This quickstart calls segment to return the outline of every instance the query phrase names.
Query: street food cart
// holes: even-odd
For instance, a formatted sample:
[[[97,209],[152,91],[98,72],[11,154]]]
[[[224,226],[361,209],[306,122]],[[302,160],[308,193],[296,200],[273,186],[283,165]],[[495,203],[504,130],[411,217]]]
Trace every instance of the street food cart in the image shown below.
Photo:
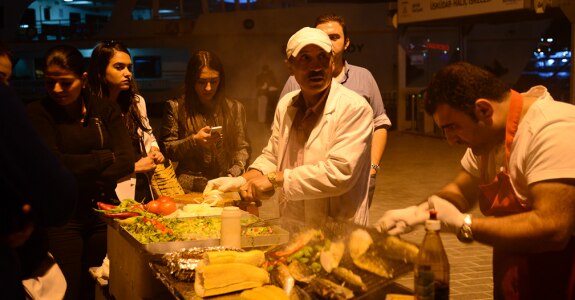
[[[222,220],[219,215],[187,217],[173,220],[158,218],[167,227],[203,228],[204,232],[200,234],[194,233],[183,238],[167,241],[148,239],[134,232],[145,217],[140,216],[122,220],[108,219],[108,255],[110,263],[108,286],[109,295],[115,299],[198,299],[195,269],[203,267],[207,254],[216,251],[248,252],[259,251],[264,258],[257,267],[267,276],[261,285],[279,287],[286,291],[297,291],[300,299],[324,299],[331,293],[343,289],[350,299],[384,299],[388,293],[411,294],[410,290],[393,282],[396,278],[411,271],[418,249],[416,245],[354,224],[330,222],[322,228],[308,228],[291,235],[280,226],[263,222],[257,217],[245,211],[242,216],[241,249],[222,249],[217,233]],[[238,297],[246,288],[241,288],[230,292],[215,292],[215,298]],[[175,274],[192,265],[191,277],[183,278]],[[353,288],[352,282],[347,282],[354,276],[361,281],[361,288]],[[288,290],[285,275],[291,278],[292,285]],[[186,263],[182,264],[182,253],[186,253]],[[289,271],[282,273],[280,266]],[[192,257],[190,253],[202,253]],[[174,263],[174,257],[178,257],[178,263]],[[225,265],[226,270],[233,265]]]

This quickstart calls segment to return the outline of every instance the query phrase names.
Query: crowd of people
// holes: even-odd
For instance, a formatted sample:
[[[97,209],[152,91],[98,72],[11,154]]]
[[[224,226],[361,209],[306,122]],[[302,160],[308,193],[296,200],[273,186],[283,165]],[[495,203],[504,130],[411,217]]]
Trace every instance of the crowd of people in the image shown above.
[[[206,49],[193,53],[187,65],[182,96],[166,101],[157,140],[147,115],[146,103],[135,84],[130,53],[126,45],[117,41],[101,41],[94,47],[87,67],[81,53],[74,47],[61,45],[50,48],[44,56],[46,97],[23,107],[8,86],[12,69],[11,53],[4,47],[0,47],[0,95],[10,110],[2,110],[3,140],[23,141],[2,149],[2,161],[16,176],[2,176],[3,187],[16,201],[2,209],[2,284],[19,299],[33,292],[21,281],[44,274],[36,271],[47,258],[63,277],[50,277],[55,286],[65,286],[65,299],[91,299],[95,288],[87,268],[100,265],[106,254],[106,225],[94,210],[97,202],[116,204],[127,197],[144,203],[155,198],[149,179],[158,164],[177,161],[176,178],[185,192],[237,191],[245,201],[277,201],[281,225],[292,231],[309,226],[320,226],[328,221],[351,222],[368,227],[376,175],[387,141],[387,130],[390,124],[375,80],[368,70],[348,63],[343,55],[350,42],[343,17],[330,14],[318,17],[313,27],[305,27],[292,34],[285,49],[285,63],[290,75],[277,102],[268,143],[252,162],[245,105],[227,95],[224,67],[216,54]],[[431,80],[425,94],[426,111],[444,133],[449,143],[468,146],[456,178],[419,205],[387,211],[374,227],[390,234],[399,234],[428,219],[430,209],[464,242],[478,241],[494,247],[494,295],[496,299],[573,299],[575,292],[575,162],[569,154],[574,153],[575,106],[555,101],[542,85],[520,94],[495,76],[469,63],[457,62],[442,68]],[[485,217],[471,217],[467,212],[478,204]]]

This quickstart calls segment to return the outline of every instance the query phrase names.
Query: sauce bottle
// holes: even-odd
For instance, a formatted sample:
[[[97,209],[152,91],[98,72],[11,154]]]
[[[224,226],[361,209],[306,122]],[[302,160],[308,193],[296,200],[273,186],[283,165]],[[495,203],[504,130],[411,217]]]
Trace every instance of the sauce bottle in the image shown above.
[[[441,223],[436,217],[436,212],[430,209],[430,219],[426,221],[425,226],[426,230],[426,234],[422,243],[415,266],[414,283],[415,295],[415,299],[420,300],[444,299],[449,300],[449,285],[450,269],[447,255],[441,240],[439,233],[441,227]]]
[[[221,215],[222,221],[221,228],[220,245],[224,247],[235,248],[241,248],[241,227],[240,223],[241,215],[241,211],[238,207],[232,206],[224,207]]]

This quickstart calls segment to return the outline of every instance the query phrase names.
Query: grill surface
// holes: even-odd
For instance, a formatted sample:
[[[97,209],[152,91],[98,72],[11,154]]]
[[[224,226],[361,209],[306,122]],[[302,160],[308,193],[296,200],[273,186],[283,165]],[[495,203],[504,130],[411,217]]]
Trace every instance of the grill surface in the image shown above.
[[[355,266],[350,255],[347,247],[350,234],[357,229],[363,229],[369,232],[374,241],[385,237],[385,233],[380,233],[372,229],[359,226],[354,224],[344,223],[328,223],[323,230],[325,237],[332,240],[339,240],[343,239],[346,246],[346,251],[340,263],[340,266],[350,270],[355,274],[361,277],[367,288],[367,292],[363,293],[354,292],[355,296],[354,299],[370,300],[373,299],[384,299],[386,294],[391,293],[398,293],[409,294],[412,292],[401,286],[394,283],[395,279],[407,273],[413,269],[413,265],[404,261],[387,258],[384,251],[380,249],[373,251],[378,251],[377,255],[385,260],[392,268],[392,278],[384,278],[368,271],[363,270]],[[149,263],[157,278],[163,282],[177,299],[198,299],[194,292],[193,283],[180,281],[170,275],[170,271],[168,267],[160,261],[155,261]],[[315,294],[309,286],[302,283],[298,283],[298,290],[301,299],[323,299],[319,295]],[[322,271],[318,276],[328,279],[339,284],[343,283],[333,276]],[[220,297],[225,299],[225,294]],[[221,299],[218,296],[213,299]]]

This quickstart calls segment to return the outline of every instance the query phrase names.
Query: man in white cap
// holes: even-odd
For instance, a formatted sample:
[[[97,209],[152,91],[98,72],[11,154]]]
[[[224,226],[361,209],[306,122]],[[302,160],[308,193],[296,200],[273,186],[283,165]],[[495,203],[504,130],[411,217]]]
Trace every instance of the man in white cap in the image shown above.
[[[334,70],[332,75],[336,80],[339,83],[361,95],[367,100],[373,110],[374,126],[374,130],[371,148],[371,164],[370,175],[369,204],[371,204],[374,195],[376,182],[376,176],[380,168],[380,162],[386,146],[388,129],[391,125],[391,121],[387,115],[378,85],[370,71],[362,67],[354,65],[348,63],[344,56],[346,50],[350,44],[350,39],[348,33],[347,26],[343,16],[338,15],[331,13],[321,15],[316,18],[314,27],[320,29],[328,34],[332,43],[332,49],[334,56]],[[286,82],[280,94],[280,98],[291,91],[299,89],[299,86],[294,77],[290,76]]]
[[[286,50],[286,64],[291,75],[295,77],[301,89],[289,93],[280,99],[276,110],[269,142],[244,175],[234,178],[217,178],[208,183],[208,190],[217,188],[221,191],[239,190],[242,197],[248,201],[256,199],[265,200],[275,189],[279,194],[280,223],[291,229],[293,225],[319,226],[328,220],[349,221],[364,225],[368,225],[368,191],[370,160],[370,149],[373,130],[372,108],[362,97],[333,80],[332,73],[334,64],[331,41],[328,35],[320,29],[304,27],[289,38]]]

